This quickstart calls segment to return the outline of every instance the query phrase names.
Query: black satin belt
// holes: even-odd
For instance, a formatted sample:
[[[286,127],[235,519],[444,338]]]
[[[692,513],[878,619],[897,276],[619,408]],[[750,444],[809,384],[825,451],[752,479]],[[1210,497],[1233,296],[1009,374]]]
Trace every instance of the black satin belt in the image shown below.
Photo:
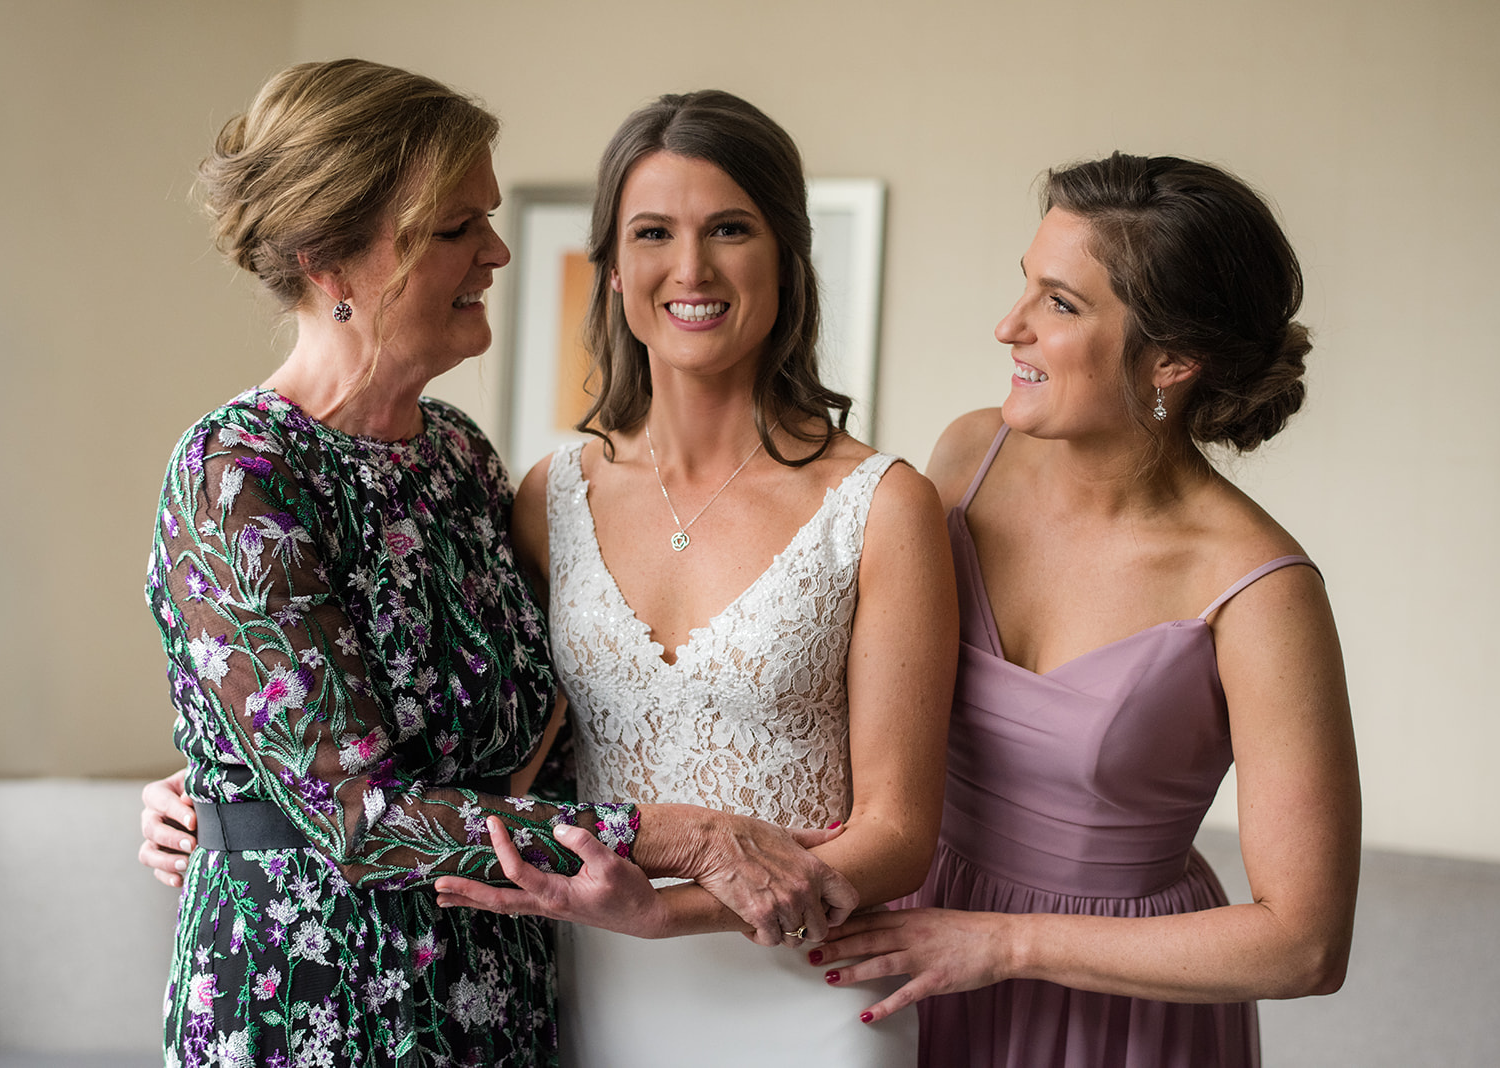
[[[224,803],[197,801],[195,805],[198,826],[197,837],[199,845],[206,849],[233,852],[311,847],[308,839],[274,803],[259,801]]]
[[[206,849],[233,852],[311,847],[309,840],[273,802],[247,801],[228,803],[194,801],[198,825],[197,837],[199,845]],[[485,778],[464,785],[504,797],[509,796],[510,775]],[[246,769],[234,768],[227,777],[238,785],[244,786],[252,778]]]

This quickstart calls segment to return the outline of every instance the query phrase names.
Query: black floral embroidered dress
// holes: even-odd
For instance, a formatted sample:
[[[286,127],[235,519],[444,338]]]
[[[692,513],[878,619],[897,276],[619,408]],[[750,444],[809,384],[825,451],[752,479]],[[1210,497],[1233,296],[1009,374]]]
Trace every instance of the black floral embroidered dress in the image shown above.
[[[146,591],[162,634],[177,719],[174,738],[189,760],[189,793],[207,801],[273,801],[317,848],[194,852],[185,876],[172,971],[166,997],[166,1064],[186,1066],[397,1065],[529,1065],[555,1062],[554,981],[549,930],[535,919],[437,908],[430,883],[444,873],[499,879],[483,818],[499,813],[529,858],[567,872],[577,863],[549,834],[552,824],[586,818],[604,841],[628,853],[637,816],[631,806],[562,807],[503,797],[505,776],[529,757],[541,738],[555,692],[543,617],[514,560],[507,530],[513,494],[502,465],[480,431],[456,409],[424,399],[425,432],[399,444],[352,437],[317,423],[276,393],[251,390],[203,419],[183,437],[167,469]]]

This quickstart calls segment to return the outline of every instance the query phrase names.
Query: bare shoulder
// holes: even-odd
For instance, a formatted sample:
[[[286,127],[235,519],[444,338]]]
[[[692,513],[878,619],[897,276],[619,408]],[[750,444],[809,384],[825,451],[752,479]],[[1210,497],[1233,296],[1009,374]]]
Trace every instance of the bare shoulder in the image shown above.
[[[953,421],[944,431],[935,446],[927,467],[927,474],[937,489],[944,508],[954,507],[961,500],[986,452],[1004,424],[1000,408],[989,408],[970,412]]]
[[[890,465],[880,479],[871,506],[870,521],[876,521],[879,513],[882,523],[886,513],[902,514],[913,511],[919,516],[926,510],[942,517],[936,492],[930,480],[917,471],[905,458],[896,457],[896,462]],[[878,453],[873,447],[847,434],[841,434],[832,444],[824,459],[837,477],[827,480],[832,484]]]
[[[929,555],[937,551],[947,554],[947,537],[942,505],[937,489],[929,479],[905,462],[898,461],[887,468],[877,487],[867,516],[865,534],[865,553],[914,552]]]
[[[1206,518],[1214,532],[1214,584],[1223,590],[1271,561],[1292,556],[1307,556],[1303,548],[1293,536],[1251,498],[1226,480],[1218,479],[1206,505]],[[1286,566],[1261,577],[1225,604],[1214,620],[1216,630],[1231,629],[1238,618],[1249,616],[1254,609],[1276,611],[1275,605],[1301,604],[1320,612],[1328,610],[1321,576],[1313,566]]]

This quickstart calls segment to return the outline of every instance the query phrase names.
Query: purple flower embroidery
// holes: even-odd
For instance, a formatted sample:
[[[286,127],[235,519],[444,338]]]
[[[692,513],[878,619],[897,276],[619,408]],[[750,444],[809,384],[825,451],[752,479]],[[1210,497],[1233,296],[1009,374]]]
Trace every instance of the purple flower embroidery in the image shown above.
[[[395,773],[396,764],[394,758],[387,757],[379,762],[370,772],[368,776],[368,783],[372,788],[385,789],[397,787],[401,785],[400,779]]]
[[[273,471],[273,466],[270,461],[261,456],[249,457],[237,457],[235,462],[240,467],[262,478],[270,476]]]
[[[287,513],[278,512],[255,517],[256,522],[260,523],[264,535],[273,542],[277,552],[295,562],[301,563],[300,544],[312,544],[312,537],[297,521],[295,517]]]
[[[185,462],[189,472],[193,474],[202,473],[206,442],[209,432],[204,428],[195,434],[186,451]]]
[[[196,599],[219,598],[222,592],[212,581],[195,567],[190,565],[188,573],[185,579],[185,585],[188,591],[189,599]]]

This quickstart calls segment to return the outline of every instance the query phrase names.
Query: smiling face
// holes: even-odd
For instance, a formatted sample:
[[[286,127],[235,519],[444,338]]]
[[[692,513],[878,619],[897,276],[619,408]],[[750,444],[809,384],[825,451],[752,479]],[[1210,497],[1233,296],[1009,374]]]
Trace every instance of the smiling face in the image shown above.
[[[633,335],[648,348],[654,376],[672,369],[695,375],[713,375],[747,368],[751,376],[777,318],[779,303],[779,253],[776,238],[756,204],[725,172],[709,162],[658,151],[636,162],[623,184],[618,211],[618,241],[610,285],[622,295],[626,320]]]
[[[1080,438],[1133,425],[1121,396],[1127,309],[1111,288],[1106,268],[1089,253],[1090,226],[1083,218],[1055,208],[1047,213],[1022,261],[1025,284],[1024,293],[994,331],[997,340],[1010,346],[1014,367],[1010,393],[1001,410],[1008,425],[1032,436],[1051,438]]]
[[[492,338],[482,294],[492,283],[494,270],[507,264],[511,255],[492,227],[489,217],[501,200],[490,156],[483,154],[439,206],[430,243],[413,268],[400,295],[387,306],[382,327],[384,341],[380,357],[381,364],[402,364],[412,375],[432,377],[486,351]],[[344,273],[356,314],[376,308],[399,263],[389,220],[369,252]],[[363,321],[373,323],[373,311]]]

